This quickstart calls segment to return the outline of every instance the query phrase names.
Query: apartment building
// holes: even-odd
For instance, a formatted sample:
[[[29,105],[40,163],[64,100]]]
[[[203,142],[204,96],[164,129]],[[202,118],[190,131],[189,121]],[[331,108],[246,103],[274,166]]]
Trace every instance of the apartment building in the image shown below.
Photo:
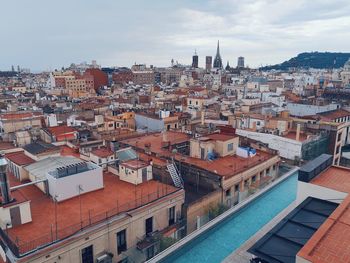
[[[44,159],[38,162],[32,162],[26,166],[32,184],[22,184],[10,173],[2,174],[3,178],[9,185],[6,192],[2,192],[0,211],[2,217],[0,235],[0,253],[3,261],[11,262],[125,262],[144,261],[154,256],[159,251],[161,238],[166,235],[181,233],[182,206],[184,202],[184,190],[152,180],[152,175],[143,178],[141,169],[141,181],[135,184],[133,180],[127,180],[121,176],[102,171],[102,168],[90,162],[85,162],[76,158],[67,156]],[[131,167],[132,163],[124,163],[123,167]],[[138,176],[137,172],[129,174],[124,176]],[[18,162],[11,156],[11,162]],[[132,167],[142,167],[136,164]],[[1,164],[6,166],[6,162]]]
[[[0,114],[0,134],[1,138],[5,141],[13,141],[15,138],[15,133],[19,131],[28,130],[35,132],[35,130],[39,130],[42,126],[42,120],[43,116],[42,112],[26,111],[20,111],[16,112],[12,112],[4,113]]]

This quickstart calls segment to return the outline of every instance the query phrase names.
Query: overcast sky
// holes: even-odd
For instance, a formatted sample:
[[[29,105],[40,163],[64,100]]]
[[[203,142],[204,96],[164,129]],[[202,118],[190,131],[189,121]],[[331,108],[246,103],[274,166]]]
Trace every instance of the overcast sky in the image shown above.
[[[253,67],[262,65],[279,63],[305,51],[337,51],[346,52],[350,51],[350,0],[343,0],[194,0],[62,0],[58,1],[44,0],[1,0],[0,29],[0,69],[7,70],[13,65],[36,70],[53,69],[68,65],[73,62],[77,63],[94,59],[104,66],[130,66],[136,62],[164,66],[170,65],[171,58],[185,64],[190,64],[195,48],[198,54],[200,66],[204,66],[205,55],[215,55],[217,40],[220,40],[221,54],[225,65],[228,60],[231,65],[236,65],[238,56],[244,56],[247,64]]]

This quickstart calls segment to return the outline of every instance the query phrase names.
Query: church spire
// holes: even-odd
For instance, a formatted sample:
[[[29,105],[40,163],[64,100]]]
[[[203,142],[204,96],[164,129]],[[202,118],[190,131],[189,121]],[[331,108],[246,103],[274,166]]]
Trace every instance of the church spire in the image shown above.
[[[217,49],[216,56],[218,56],[219,55],[220,57],[220,50],[219,45],[219,41],[218,39],[217,45]]]
[[[222,69],[223,67],[222,61],[220,53],[219,42],[219,41],[218,39],[217,46],[217,50],[213,65],[214,68],[217,68]]]

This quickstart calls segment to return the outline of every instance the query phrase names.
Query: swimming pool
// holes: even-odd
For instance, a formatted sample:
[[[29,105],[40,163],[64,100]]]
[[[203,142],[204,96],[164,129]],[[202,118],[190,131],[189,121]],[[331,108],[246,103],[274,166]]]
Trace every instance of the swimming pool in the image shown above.
[[[236,213],[226,219],[211,229],[207,231],[161,261],[162,262],[188,263],[201,262],[209,262],[211,263],[220,262],[238,248],[279,213],[295,200],[297,188],[297,173],[295,173],[253,201]]]

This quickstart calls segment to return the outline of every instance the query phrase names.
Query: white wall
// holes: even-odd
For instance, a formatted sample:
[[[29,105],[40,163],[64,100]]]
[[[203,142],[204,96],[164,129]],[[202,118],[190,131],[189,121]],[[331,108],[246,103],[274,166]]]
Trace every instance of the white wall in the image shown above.
[[[78,186],[80,185],[83,190],[81,194],[100,189],[104,187],[103,183],[103,179],[102,168],[98,166],[94,165],[95,169],[80,173],[75,174],[60,178],[55,178],[49,174],[47,175],[49,187],[49,191],[51,196],[56,198],[58,202],[80,195],[79,194]]]
[[[1,223],[0,227],[5,230],[7,222],[9,224],[8,227],[12,227],[10,212],[10,209],[15,207],[19,207],[20,211],[21,219],[21,223],[24,224],[32,221],[30,206],[30,201],[25,201],[25,202],[18,204],[10,206],[4,207],[0,207],[0,223]]]
[[[137,185],[142,183],[142,170],[146,167],[141,168],[142,169],[134,170],[129,168],[122,165],[119,165],[119,176],[120,180],[128,182]],[[152,166],[150,165],[145,168],[147,168],[147,181],[152,180],[153,178],[152,170]]]
[[[337,203],[341,203],[348,194],[343,192],[337,191],[332,189],[309,183],[298,181],[297,190],[297,204],[299,204],[303,201],[308,197],[312,197]]]
[[[275,150],[278,150],[280,156],[287,159],[294,160],[296,156],[300,157],[301,158],[302,153],[301,148],[302,150],[302,142],[298,141],[271,134],[265,133],[254,132],[238,129],[237,128],[236,132],[238,135],[246,137],[268,144],[268,147]]]

